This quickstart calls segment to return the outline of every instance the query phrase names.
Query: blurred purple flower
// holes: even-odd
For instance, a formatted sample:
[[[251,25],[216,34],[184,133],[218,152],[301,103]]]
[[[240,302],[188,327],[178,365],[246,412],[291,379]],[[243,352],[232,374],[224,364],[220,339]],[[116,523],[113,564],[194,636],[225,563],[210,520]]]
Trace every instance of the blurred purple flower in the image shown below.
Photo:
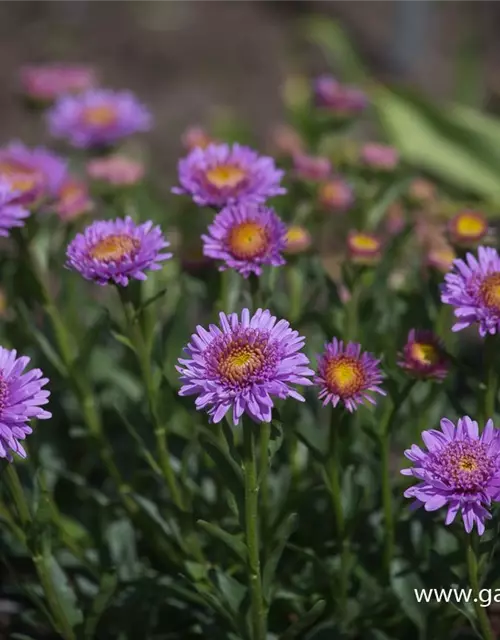
[[[449,362],[442,342],[432,331],[411,329],[409,333],[407,342],[403,349],[398,364],[409,373],[419,378],[441,380],[445,378],[449,369]]]
[[[322,75],[317,78],[314,83],[314,92],[315,102],[318,107],[325,108],[334,113],[341,116],[348,116],[355,115],[365,110],[368,105],[368,100],[366,94],[361,90],[355,87],[341,84],[333,76]]]
[[[293,160],[295,173],[298,178],[310,181],[321,181],[326,179],[330,176],[332,168],[329,159],[325,157],[308,155],[303,153],[294,154]]]
[[[323,208],[330,211],[342,213],[348,210],[354,204],[354,191],[350,184],[340,177],[335,177],[320,186],[318,197],[319,201]]]
[[[87,184],[83,181],[76,178],[70,177],[63,184],[57,195],[53,208],[60,218],[67,221],[72,220],[80,216],[93,210],[94,204],[90,196]]]
[[[198,205],[209,205],[218,207],[245,202],[261,203],[274,196],[283,194],[287,191],[279,184],[285,172],[276,168],[275,162],[271,157],[261,156],[250,148],[237,144],[211,144],[204,148],[196,147],[187,156],[179,161],[178,169],[180,186],[172,189],[175,194],[189,194]]]
[[[460,331],[476,323],[479,325],[479,334],[483,337],[488,334],[496,334],[500,329],[500,257],[496,249],[488,247],[479,247],[477,260],[473,254],[467,253],[465,260],[459,259],[454,261],[452,271],[445,276],[445,281],[442,286],[441,295],[442,303],[453,305],[455,317],[459,320],[452,326],[452,331]]]
[[[30,361],[29,357],[23,356],[18,358],[16,350],[10,350],[0,347],[0,458],[12,459],[11,451],[24,458],[26,453],[20,441],[24,440],[33,430],[26,424],[33,419],[47,419],[51,417],[50,413],[40,407],[47,404],[50,393],[42,388],[49,382],[40,369],[33,369],[28,372],[22,373]]]
[[[96,221],[76,236],[67,249],[67,267],[79,272],[85,279],[94,281],[101,286],[112,282],[122,286],[127,286],[130,278],[146,280],[145,270],[161,270],[160,262],[171,258],[173,254],[161,252],[169,245],[158,226],[154,226],[151,221],[138,225],[129,217],[123,219]]]
[[[32,65],[23,67],[20,72],[22,89],[25,95],[32,99],[44,102],[50,102],[64,94],[73,93],[78,93],[91,88],[97,84],[96,74],[91,67],[80,65],[70,65],[59,63],[46,65]]]
[[[1,177],[0,180],[0,237],[9,237],[9,233],[12,228],[24,226],[24,220],[29,217],[30,213],[26,208],[17,203],[18,192],[12,190],[11,185]]]
[[[286,245],[286,226],[272,209],[259,204],[244,203],[227,207],[215,216],[213,223],[208,227],[209,235],[203,235],[204,255],[217,260],[222,260],[225,264],[219,266],[220,270],[231,268],[235,269],[245,277],[253,273],[259,276],[262,272],[262,265],[282,266],[285,262],[281,254]]]
[[[374,169],[389,171],[395,169],[398,164],[400,159],[399,152],[393,147],[375,143],[367,143],[362,147],[361,154],[361,161],[367,166]]]
[[[220,327],[211,324],[208,331],[199,325],[185,350],[189,358],[180,360],[177,369],[181,375],[182,386],[179,393],[183,396],[198,395],[195,404],[197,409],[207,409],[212,422],[220,422],[228,410],[232,411],[233,420],[236,425],[244,412],[257,422],[271,422],[273,396],[282,399],[290,397],[300,401],[305,399],[289,385],[311,385],[309,378],[314,372],[308,368],[309,360],[301,351],[305,339],[291,328],[286,320],[277,321],[270,311],[260,309],[251,317],[248,309],[242,309],[241,320],[236,313],[228,315],[219,313]]]
[[[121,92],[103,89],[96,89],[74,96],[64,96],[59,99],[48,112],[47,116],[50,132],[54,137],[66,139],[71,145],[80,148],[107,146],[115,143],[138,132],[148,131],[151,127],[152,117],[149,111],[131,92],[125,91]]]
[[[332,342],[325,345],[325,351],[318,359],[318,372],[313,382],[320,387],[319,398],[323,400],[324,407],[330,403],[335,407],[342,401],[348,411],[352,412],[356,410],[360,404],[366,401],[376,405],[375,399],[369,393],[387,394],[380,387],[384,376],[379,368],[379,360],[367,352],[361,353],[361,344],[349,342],[344,348],[344,342],[333,338]]]
[[[128,186],[133,185],[141,181],[144,176],[145,170],[144,165],[137,161],[122,155],[114,155],[103,158],[94,158],[87,163],[87,173],[90,178],[118,187],[121,186]]]
[[[484,533],[486,520],[492,518],[487,508],[499,498],[500,486],[500,446],[499,433],[495,428],[492,420],[488,420],[481,436],[479,436],[478,423],[467,416],[458,420],[456,427],[447,417],[440,420],[441,431],[435,430],[424,431],[421,436],[428,451],[424,451],[416,445],[405,451],[405,456],[414,463],[414,467],[402,470],[401,474],[416,477],[420,482],[405,491],[404,496],[415,499],[414,508],[424,506],[426,511],[435,511],[447,505],[446,525],[451,524],[460,509],[466,531],[470,534],[475,524],[480,535]]]

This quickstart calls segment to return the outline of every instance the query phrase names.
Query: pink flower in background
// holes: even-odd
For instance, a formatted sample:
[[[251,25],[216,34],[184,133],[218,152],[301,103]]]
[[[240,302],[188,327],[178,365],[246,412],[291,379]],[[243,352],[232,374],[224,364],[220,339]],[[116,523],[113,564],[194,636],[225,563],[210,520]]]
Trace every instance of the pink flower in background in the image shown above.
[[[285,237],[285,242],[284,253],[291,254],[298,254],[306,251],[312,246],[312,239],[308,230],[304,227],[300,225],[290,225],[287,229]]]
[[[298,177],[305,180],[314,181],[319,181],[324,180],[330,176],[332,169],[331,164],[328,158],[319,156],[312,156],[301,153],[295,155],[293,159],[295,172]]]
[[[74,65],[57,63],[45,65],[30,65],[22,68],[20,74],[22,89],[25,95],[32,99],[47,102],[51,102],[64,94],[82,92],[97,85],[97,78],[94,70],[90,67],[82,65]]]
[[[318,195],[320,203],[325,209],[337,212],[344,212],[351,207],[354,201],[354,193],[352,187],[343,179],[339,177],[336,177],[321,185],[319,191],[319,195]]]
[[[314,85],[314,96],[316,105],[338,115],[344,116],[355,115],[365,110],[368,105],[368,100],[366,94],[361,90],[352,86],[341,84],[333,76],[322,75],[315,80]]]
[[[202,127],[198,126],[192,126],[187,128],[182,137],[182,142],[184,147],[189,151],[193,150],[195,148],[199,147],[203,149],[215,141]]]
[[[394,169],[399,163],[400,159],[399,152],[393,147],[375,143],[369,143],[364,145],[361,151],[361,159],[363,163],[371,168],[389,171]]]
[[[303,153],[304,148],[304,142],[298,131],[287,125],[279,125],[272,131],[272,146],[276,153],[281,156],[292,156]]]
[[[373,234],[369,233],[354,231],[348,233],[347,244],[347,250],[350,259],[359,264],[371,264],[377,261],[381,255],[382,244],[379,238]]]
[[[104,182],[114,186],[128,186],[133,185],[139,182],[143,179],[145,172],[144,164],[125,156],[118,155],[114,155],[104,158],[91,159],[87,164],[87,174],[91,179]]]
[[[76,178],[68,178],[63,184],[58,194],[54,207],[55,212],[64,220],[71,220],[78,217],[83,214],[92,211],[94,204],[90,197],[87,185],[85,182]]]
[[[457,245],[464,246],[469,246],[474,245],[481,241],[488,233],[489,229],[487,218],[480,212],[467,210],[458,213],[449,221],[448,228],[448,234],[452,242]]]

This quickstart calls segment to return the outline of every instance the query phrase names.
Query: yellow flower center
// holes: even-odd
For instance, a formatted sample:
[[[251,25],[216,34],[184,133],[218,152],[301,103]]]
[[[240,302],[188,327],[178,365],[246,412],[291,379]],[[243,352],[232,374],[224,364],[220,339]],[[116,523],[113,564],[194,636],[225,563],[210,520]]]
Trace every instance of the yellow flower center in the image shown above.
[[[352,235],[349,240],[350,248],[355,251],[366,252],[376,252],[380,247],[380,243],[378,239],[368,234],[359,233],[361,234]]]
[[[498,311],[500,311],[500,273],[493,273],[485,278],[480,287],[479,292],[485,304],[489,307]]]
[[[262,365],[265,359],[264,350],[265,346],[263,342],[258,340],[252,345],[245,344],[244,341],[236,339],[220,357],[218,368],[219,374],[223,376],[226,380],[232,383],[240,383],[248,380],[249,376],[257,371]]]
[[[82,116],[83,121],[88,125],[102,127],[114,124],[117,118],[117,113],[115,108],[110,105],[103,105],[99,106],[88,107],[84,109]]]
[[[464,213],[456,217],[455,222],[455,231],[458,236],[463,236],[467,238],[478,238],[487,232],[487,223],[482,217],[471,213]]]
[[[237,166],[228,164],[223,164],[208,170],[207,169],[206,176],[207,181],[217,188],[233,188],[239,185],[246,177],[246,172]]]
[[[331,359],[327,364],[325,371],[325,379],[330,392],[347,397],[354,395],[362,389],[365,381],[365,375],[363,367],[357,359],[353,357],[343,355]]]
[[[0,161],[0,176],[7,180],[13,189],[21,193],[26,193],[33,190],[40,181],[41,175],[37,170],[29,168],[17,163],[6,160],[7,161]]]
[[[465,455],[460,458],[457,466],[460,471],[471,472],[478,470],[478,463],[475,457],[471,455]]]
[[[427,343],[419,343],[417,342],[412,345],[411,350],[412,357],[420,363],[427,366],[433,365],[437,363],[439,359],[439,355],[438,351],[434,345]]]
[[[134,253],[139,248],[140,242],[136,239],[124,234],[117,234],[108,236],[99,241],[90,249],[89,253],[92,258],[105,262],[116,262]]]
[[[268,235],[266,229],[256,222],[243,222],[233,227],[229,233],[228,238],[228,244],[233,255],[241,259],[247,259],[254,258],[262,254],[268,246]]]
[[[290,226],[286,234],[286,239],[287,243],[293,243],[291,244],[300,243],[304,241],[307,241],[307,233],[302,227],[298,226]]]

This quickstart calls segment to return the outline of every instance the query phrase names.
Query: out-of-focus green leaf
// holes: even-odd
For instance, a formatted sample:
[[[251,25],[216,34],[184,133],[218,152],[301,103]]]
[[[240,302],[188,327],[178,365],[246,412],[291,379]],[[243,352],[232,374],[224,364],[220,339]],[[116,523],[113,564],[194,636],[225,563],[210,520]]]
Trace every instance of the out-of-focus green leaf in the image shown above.
[[[113,522],[106,528],[106,535],[110,556],[113,563],[116,566],[118,574],[121,580],[132,580],[137,576],[138,568],[138,559],[136,545],[135,532],[129,520],[124,518]]]
[[[390,206],[406,193],[411,181],[409,178],[402,178],[391,184],[386,188],[374,202],[367,212],[366,217],[366,223],[365,223],[367,230],[375,230],[380,224],[387,212]]]
[[[105,573],[101,578],[99,587],[99,591],[93,602],[90,610],[86,618],[83,633],[85,640],[92,640],[95,636],[96,629],[100,619],[110,602],[113,596],[117,586],[117,576],[113,573]]]
[[[407,161],[460,189],[472,192],[491,201],[500,201],[500,182],[498,178],[500,164],[494,161],[491,152],[477,136],[473,137],[470,131],[450,118],[445,108],[438,107],[405,92],[381,87],[377,87],[372,93],[373,101],[383,127],[392,143],[398,148]]]
[[[271,551],[263,568],[263,587],[264,597],[269,605],[271,604],[272,590],[275,585],[274,582],[278,565],[284,550],[290,537],[297,527],[298,521],[296,513],[291,513],[279,527],[275,534],[275,546]]]
[[[427,612],[426,604],[417,602],[414,589],[423,589],[424,585],[416,574],[408,570],[401,560],[397,559],[393,561],[391,568],[391,585],[395,594],[399,600],[403,609],[408,616],[420,630],[424,634],[427,624]]]
[[[279,640],[292,640],[295,638],[301,638],[303,633],[317,621],[324,611],[326,604],[325,600],[318,600],[309,611],[301,616],[299,620],[294,623],[280,636]],[[330,636],[333,640],[334,636]]]
[[[198,520],[197,523],[206,533],[224,544],[235,553],[237,557],[245,563],[247,560],[247,552],[245,544],[235,535],[230,533],[211,523],[202,520]]]
[[[75,593],[69,582],[65,573],[54,557],[48,553],[44,553],[41,560],[44,564],[48,572],[49,577],[52,583],[52,587],[60,606],[61,611],[71,628],[74,628],[83,621],[83,615],[81,610],[78,605],[78,601]]]

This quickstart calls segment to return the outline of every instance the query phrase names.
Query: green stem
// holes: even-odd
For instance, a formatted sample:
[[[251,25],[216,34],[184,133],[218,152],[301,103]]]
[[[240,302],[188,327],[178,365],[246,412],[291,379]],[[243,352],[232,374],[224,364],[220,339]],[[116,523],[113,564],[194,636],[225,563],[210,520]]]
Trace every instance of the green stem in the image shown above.
[[[260,560],[259,533],[258,506],[258,485],[254,430],[259,427],[255,425],[249,420],[244,417],[243,424],[243,441],[244,455],[243,459],[245,479],[245,518],[246,540],[248,555],[248,574],[251,608],[252,640],[266,640],[267,630],[267,618],[263,596]]]
[[[268,482],[269,470],[269,451],[268,453],[271,429],[271,424],[263,422],[260,428],[260,482],[261,504],[262,533],[264,542],[267,538],[267,534],[269,522],[269,486]]]
[[[358,305],[360,293],[360,287],[355,283],[353,283],[350,299],[347,302],[345,306],[345,314],[344,319],[345,323],[344,330],[344,339],[347,341],[356,339],[358,328]]]
[[[471,588],[474,596],[474,608],[476,613],[477,619],[483,640],[494,640],[495,636],[492,630],[485,608],[481,606],[481,603],[478,597],[480,589],[479,585],[478,562],[477,556],[474,549],[473,534],[468,535],[466,555],[467,555],[467,563],[469,582]]]
[[[8,487],[15,506],[18,513],[19,519],[23,529],[31,522],[31,515],[27,500],[16,469],[14,463],[8,463],[5,473],[7,484]]]
[[[128,297],[128,292],[122,287],[117,287],[122,303],[130,340],[134,346],[146,392],[149,410],[154,427],[154,432],[160,465],[164,478],[171,493],[173,501],[180,510],[185,510],[182,496],[172,467],[168,443],[168,436],[165,421],[160,419],[158,408],[157,390],[153,379],[150,352],[143,335],[136,310],[132,302]]]
[[[499,380],[497,367],[497,363],[495,359],[497,354],[495,336],[488,335],[485,341],[484,347],[485,351],[485,362],[486,376],[483,403],[483,421],[494,418],[497,393]]]
[[[339,608],[342,613],[345,609],[345,605],[347,597],[348,585],[348,543],[345,533],[345,519],[342,501],[342,493],[340,477],[341,471],[340,439],[339,436],[340,424],[339,413],[332,409],[330,423],[328,456],[326,462],[326,469],[336,526],[336,537],[340,554],[340,564]]]
[[[390,581],[391,567],[394,551],[394,530],[393,501],[391,481],[390,462],[390,433],[386,426],[380,437],[380,450],[382,478],[382,499],[385,528],[385,535],[383,559],[383,563],[386,580]]]

